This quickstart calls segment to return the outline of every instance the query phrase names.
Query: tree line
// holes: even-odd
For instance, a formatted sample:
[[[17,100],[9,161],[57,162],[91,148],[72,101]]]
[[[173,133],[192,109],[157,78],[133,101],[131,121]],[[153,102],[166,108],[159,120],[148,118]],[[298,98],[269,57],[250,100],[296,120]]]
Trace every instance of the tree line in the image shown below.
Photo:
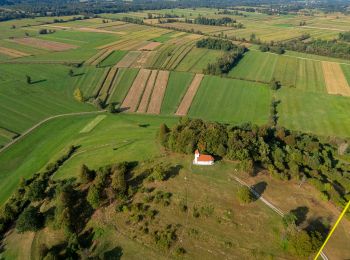
[[[217,50],[230,51],[234,49],[238,49],[239,47],[236,45],[231,42],[233,41],[220,39],[214,38],[205,38],[196,42],[196,47],[199,48],[204,48]]]
[[[229,17],[215,18],[208,18],[201,16],[200,16],[196,18],[192,20],[193,19],[186,19],[185,22],[187,23],[191,23],[205,25],[222,26],[222,25],[226,26],[230,26],[237,22],[236,21],[236,20]]]

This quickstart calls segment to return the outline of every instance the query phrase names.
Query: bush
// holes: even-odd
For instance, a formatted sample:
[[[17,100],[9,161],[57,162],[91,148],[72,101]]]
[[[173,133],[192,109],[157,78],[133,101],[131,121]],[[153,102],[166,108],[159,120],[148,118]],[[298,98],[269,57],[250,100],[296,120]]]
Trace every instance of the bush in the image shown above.
[[[240,202],[246,204],[252,202],[254,200],[254,196],[249,188],[245,186],[241,186],[237,192],[237,197]]]
[[[38,208],[32,207],[34,206],[29,206],[29,207],[25,209],[19,217],[16,223],[16,228],[19,233],[22,233],[28,231],[37,231],[41,228],[43,227],[44,219],[43,214],[39,212]]]

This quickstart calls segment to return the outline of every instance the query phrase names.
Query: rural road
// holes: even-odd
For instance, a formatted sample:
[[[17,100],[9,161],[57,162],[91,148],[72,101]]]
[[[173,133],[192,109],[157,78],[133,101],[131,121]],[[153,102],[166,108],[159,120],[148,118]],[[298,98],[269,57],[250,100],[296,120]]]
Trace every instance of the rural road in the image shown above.
[[[24,132],[17,138],[8,143],[0,149],[0,153],[1,153],[10,147],[14,144],[21,140],[26,136],[39,127],[45,123],[51,120],[62,117],[69,116],[89,115],[90,114],[97,114],[106,112],[106,110],[102,110],[102,111],[80,112],[70,113],[62,114],[51,116],[45,119],[44,119],[30,128]]]
[[[284,212],[280,209],[275,206],[270,202],[267,200],[260,194],[253,189],[246,183],[242,180],[240,179],[236,176],[232,176],[234,180],[243,186],[244,186],[248,187],[255,197],[260,200],[266,205],[282,217],[284,216]],[[329,260],[327,256],[326,256],[324,252],[321,252],[321,256],[323,260]]]

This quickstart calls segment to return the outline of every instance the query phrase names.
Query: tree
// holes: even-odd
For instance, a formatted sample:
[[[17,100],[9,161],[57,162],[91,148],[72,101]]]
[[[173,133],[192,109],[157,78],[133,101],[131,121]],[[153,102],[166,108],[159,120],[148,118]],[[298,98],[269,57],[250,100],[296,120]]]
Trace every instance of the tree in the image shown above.
[[[277,90],[279,89],[281,85],[279,81],[278,81],[274,78],[273,78],[270,83],[270,88],[273,90]]]
[[[90,182],[94,180],[95,176],[95,175],[94,171],[90,170],[84,163],[81,167],[79,177],[80,177],[80,181],[85,184]]]
[[[28,231],[37,231],[41,228],[43,227],[44,220],[43,215],[38,209],[38,208],[31,206],[29,206],[29,207],[25,209],[19,217],[16,223],[16,228],[19,233],[22,233]]]
[[[46,195],[45,190],[46,190],[47,182],[47,181],[42,178],[40,178],[36,180],[28,187],[28,190],[27,195],[29,200],[34,201],[38,201],[44,199]]]
[[[127,169],[125,162],[117,165],[112,168],[112,177],[111,175],[112,181],[111,186],[117,195],[121,196],[125,195],[125,194],[127,190],[127,185],[126,181],[125,176]]]
[[[254,199],[254,197],[250,189],[246,186],[241,186],[243,187],[240,187],[237,193],[237,198],[238,196],[239,201],[246,204],[252,202]]]
[[[71,68],[69,71],[69,76],[73,77],[74,76],[74,72]]]
[[[113,114],[113,113],[117,112],[116,111],[114,103],[110,103],[108,106],[108,109],[109,113]]]
[[[26,75],[26,80],[27,84],[31,84],[32,82],[32,80],[30,76]]]
[[[82,91],[78,88],[76,90],[75,88],[74,95],[73,93],[75,99],[79,102],[83,102],[84,100]]]
[[[95,209],[99,207],[101,202],[101,192],[102,192],[101,188],[95,185],[91,185],[93,186],[90,186],[87,197],[87,200],[91,206]]]

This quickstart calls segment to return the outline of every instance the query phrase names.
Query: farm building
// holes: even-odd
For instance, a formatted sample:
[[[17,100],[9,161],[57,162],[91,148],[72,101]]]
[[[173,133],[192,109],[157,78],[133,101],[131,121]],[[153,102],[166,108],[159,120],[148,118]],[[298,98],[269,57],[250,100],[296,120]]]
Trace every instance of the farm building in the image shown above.
[[[213,165],[214,163],[214,158],[210,155],[204,155],[199,153],[198,148],[195,152],[195,156],[193,162],[194,165]]]

